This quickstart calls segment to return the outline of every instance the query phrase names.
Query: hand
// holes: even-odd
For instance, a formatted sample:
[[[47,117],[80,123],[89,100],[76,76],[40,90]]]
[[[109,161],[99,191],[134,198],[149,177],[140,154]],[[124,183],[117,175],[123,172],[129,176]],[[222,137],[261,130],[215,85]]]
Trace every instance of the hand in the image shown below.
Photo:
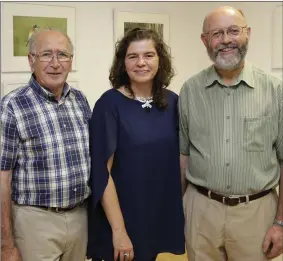
[[[113,236],[114,256],[114,260],[117,261],[117,260],[122,261],[132,261],[134,257],[134,253],[133,246],[130,239],[129,238],[127,233],[124,228],[124,230],[118,231],[113,231]],[[128,253],[130,255],[126,256],[128,255],[124,255]],[[119,256],[119,260],[118,258]]]
[[[1,249],[1,261],[22,261],[22,259],[18,249],[16,247],[6,248],[5,247]]]
[[[278,225],[273,225],[267,232],[267,233],[264,240],[263,246],[263,250],[266,255],[268,259],[272,259],[277,257],[278,256],[283,253],[283,227],[277,226]]]

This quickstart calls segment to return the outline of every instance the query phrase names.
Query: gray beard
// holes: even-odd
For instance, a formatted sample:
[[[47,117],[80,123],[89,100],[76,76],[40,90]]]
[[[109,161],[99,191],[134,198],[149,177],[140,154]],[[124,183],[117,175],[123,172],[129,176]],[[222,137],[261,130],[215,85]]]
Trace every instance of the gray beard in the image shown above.
[[[225,58],[223,58],[219,55],[218,50],[216,51],[209,48],[208,50],[207,48],[207,52],[211,60],[215,65],[218,68],[224,70],[231,71],[239,68],[246,56],[248,48],[248,42],[246,42],[242,47],[237,49],[238,50],[237,54],[228,56]]]

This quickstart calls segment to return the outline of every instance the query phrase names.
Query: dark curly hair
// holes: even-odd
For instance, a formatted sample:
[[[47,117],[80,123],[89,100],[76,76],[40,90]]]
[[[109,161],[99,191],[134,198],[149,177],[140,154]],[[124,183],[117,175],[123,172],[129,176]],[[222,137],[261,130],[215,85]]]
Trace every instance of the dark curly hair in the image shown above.
[[[159,67],[156,75],[153,80],[153,85],[152,89],[153,101],[158,109],[163,110],[167,107],[167,101],[164,88],[168,87],[174,75],[174,71],[172,67],[170,51],[169,47],[165,44],[163,40],[155,30],[135,28],[126,33],[122,39],[116,43],[115,48],[115,54],[113,62],[110,71],[109,79],[113,87],[113,88],[117,89],[123,86],[129,90],[130,94],[134,97],[134,93],[131,87],[130,80],[127,73],[125,69],[125,58],[129,45],[134,41],[149,39],[153,41],[157,54],[159,58]]]

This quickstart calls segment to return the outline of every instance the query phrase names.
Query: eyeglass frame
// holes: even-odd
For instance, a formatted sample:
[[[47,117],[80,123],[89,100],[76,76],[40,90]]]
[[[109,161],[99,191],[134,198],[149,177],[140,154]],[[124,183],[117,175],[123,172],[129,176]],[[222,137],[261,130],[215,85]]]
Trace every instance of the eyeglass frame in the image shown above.
[[[30,52],[29,55],[33,56],[34,57],[38,57],[40,62],[48,62],[48,63],[52,62],[52,61],[56,55],[56,57],[58,62],[62,63],[63,62],[63,63],[66,62],[70,62],[74,55],[70,53],[66,52],[62,52],[52,53],[52,57],[50,61],[43,61],[39,58],[42,58],[42,56],[40,56],[40,54]],[[69,60],[63,61],[60,61],[59,57],[58,59],[58,55],[61,53],[63,53],[69,56],[68,57]],[[43,51],[42,55],[44,53]]]
[[[212,37],[214,36],[209,34],[212,34],[210,33],[214,31],[218,32],[216,31],[222,31],[221,36],[222,37],[216,38],[213,39],[218,40],[223,39],[224,35],[224,34],[228,34],[226,35],[232,38],[234,38],[238,36],[242,35],[242,34],[244,30],[244,28],[248,28],[248,25],[243,26],[233,25],[232,25],[227,28],[223,29],[214,29],[209,31],[205,33],[202,34],[210,36],[210,39],[214,38]],[[228,33],[228,30],[233,27],[236,27],[241,28],[241,32],[240,33],[236,35],[232,35]]]

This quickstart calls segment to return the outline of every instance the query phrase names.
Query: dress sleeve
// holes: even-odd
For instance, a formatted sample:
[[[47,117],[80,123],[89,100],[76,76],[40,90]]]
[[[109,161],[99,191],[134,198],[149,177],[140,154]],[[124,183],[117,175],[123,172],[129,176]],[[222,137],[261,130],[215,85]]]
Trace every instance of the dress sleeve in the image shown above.
[[[112,103],[111,103],[105,99],[100,98],[95,105],[93,111],[89,126],[90,126],[90,146],[91,164],[90,185],[92,192],[91,199],[92,203],[94,209],[100,200],[108,183],[109,173],[107,169],[107,163],[112,154],[115,152],[117,145],[117,113],[115,108]]]

